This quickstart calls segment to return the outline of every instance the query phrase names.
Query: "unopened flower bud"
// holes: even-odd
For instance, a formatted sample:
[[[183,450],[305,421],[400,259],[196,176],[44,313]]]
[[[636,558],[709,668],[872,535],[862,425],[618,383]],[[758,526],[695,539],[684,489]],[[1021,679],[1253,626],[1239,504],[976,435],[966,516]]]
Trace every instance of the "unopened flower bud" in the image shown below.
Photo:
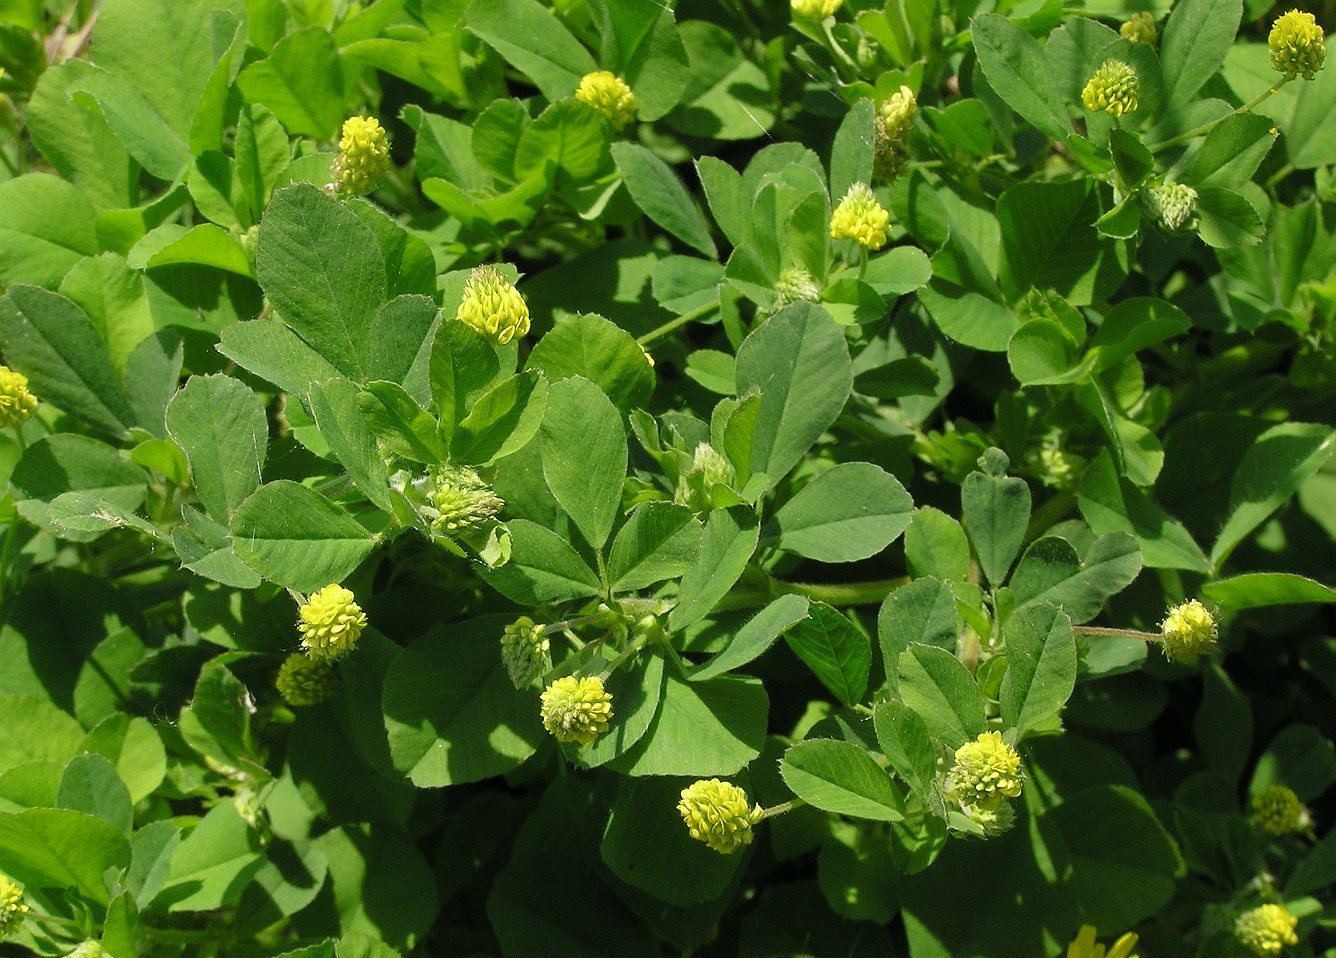
[[[710,443],[699,443],[694,451],[692,466],[680,475],[674,495],[674,502],[691,507],[697,513],[708,512],[711,507],[713,487],[717,484],[731,485],[735,478],[735,471],[730,461],[716,450]]]
[[[302,644],[310,658],[332,662],[344,656],[354,648],[367,622],[367,617],[355,601],[351,591],[337,584],[330,584],[313,594],[300,609],[299,629],[303,635]]]
[[[833,213],[830,226],[830,236],[834,239],[853,239],[871,251],[879,250],[887,242],[887,229],[889,225],[889,213],[879,203],[867,183],[859,181],[852,185]]]
[[[1191,662],[1214,648],[1218,635],[1218,627],[1211,614],[1199,600],[1192,599],[1173,607],[1160,625],[1165,654],[1169,660],[1177,662]]]
[[[776,312],[795,302],[810,302],[815,303],[820,301],[821,290],[807,269],[800,267],[793,267],[782,270],[775,288],[776,296],[771,312]]]
[[[792,13],[813,20],[821,20],[834,14],[843,4],[843,0],[790,0]]]
[[[746,792],[738,786],[715,779],[697,781],[681,791],[681,799],[677,806],[692,838],[705,843],[711,849],[721,854],[730,854],[742,845],[750,844],[753,838],[752,827],[763,818],[761,806],[749,807]]]
[[[502,657],[512,684],[518,689],[527,685],[539,677],[550,668],[550,642],[544,631],[544,625],[525,616],[505,627],[501,640]]]
[[[890,182],[903,172],[910,157],[909,144],[918,110],[917,100],[914,92],[910,87],[902,85],[898,91],[881,103],[874,118],[874,168],[877,178]]]
[[[37,399],[28,389],[28,379],[25,375],[0,364],[0,428],[20,426],[30,418],[37,405]]]
[[[498,514],[505,504],[471,467],[444,467],[436,473],[432,502],[438,514],[431,521],[432,531],[439,535],[463,535],[478,528]]]
[[[974,740],[959,747],[955,753],[955,763],[950,774],[950,788],[963,806],[974,806],[986,812],[996,811],[1004,798],[1015,798],[1021,794],[1022,784],[1019,771],[1020,757],[1016,750],[1004,742],[1000,731],[983,732]]]
[[[343,125],[339,148],[340,152],[331,168],[333,191],[342,196],[361,196],[370,193],[390,168],[389,146],[386,134],[375,117],[350,117]]]
[[[307,707],[319,704],[328,698],[333,689],[333,669],[328,660],[311,658],[299,651],[290,655],[281,665],[275,680],[275,686],[285,703],[293,707]]]
[[[1314,80],[1314,74],[1322,68],[1325,60],[1325,42],[1323,30],[1317,23],[1314,14],[1293,9],[1276,18],[1268,38],[1268,46],[1273,68],[1285,75],[1285,80],[1291,80],[1301,74],[1305,80]]]
[[[625,82],[610,71],[598,71],[587,74],[582,78],[574,95],[576,99],[594,108],[604,115],[615,129],[620,130],[636,118],[636,105],[633,93]]]
[[[1120,34],[1133,42],[1151,46],[1155,44],[1158,34],[1154,15],[1146,11],[1140,11],[1132,14],[1120,27]]]
[[[1301,830],[1307,823],[1307,812],[1295,793],[1284,785],[1272,784],[1251,799],[1251,805],[1253,809],[1252,822],[1273,835],[1280,836]]]
[[[1190,224],[1196,209],[1197,191],[1188,185],[1175,183],[1162,185],[1144,190],[1141,194],[1148,209],[1165,228],[1175,231],[1180,230]]]
[[[1116,117],[1136,111],[1139,105],[1139,80],[1134,68],[1122,60],[1109,59],[1091,76],[1082,93],[1082,99],[1086,109],[1092,112],[1105,111]]]
[[[601,678],[565,676],[552,683],[541,695],[541,717],[545,728],[560,742],[588,744],[607,731],[612,716],[611,695],[606,692]]]
[[[1263,904],[1239,915],[1235,923],[1235,932],[1239,942],[1259,956],[1278,956],[1286,945],[1298,945],[1298,938],[1295,932],[1297,918],[1282,904]]]
[[[462,299],[455,318],[467,324],[494,344],[505,345],[515,338],[524,336],[530,330],[530,317],[527,305],[517,289],[493,266],[487,265],[474,268],[466,283]]]

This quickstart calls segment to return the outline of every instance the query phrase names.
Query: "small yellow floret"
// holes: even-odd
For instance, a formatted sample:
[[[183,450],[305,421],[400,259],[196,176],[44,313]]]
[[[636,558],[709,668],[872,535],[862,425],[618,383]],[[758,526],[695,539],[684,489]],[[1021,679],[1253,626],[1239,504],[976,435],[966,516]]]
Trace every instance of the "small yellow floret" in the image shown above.
[[[0,940],[10,936],[19,929],[29,908],[23,901],[24,888],[0,872]]]
[[[301,606],[299,628],[303,636],[302,644],[310,658],[331,661],[341,658],[353,649],[367,623],[367,617],[354,600],[354,593],[338,584],[331,584],[315,593]]]
[[[1252,822],[1273,835],[1280,836],[1301,830],[1306,824],[1307,814],[1305,808],[1291,789],[1283,785],[1272,784],[1251,799],[1251,805],[1253,809]]]
[[[976,806],[989,811],[996,809],[1004,798],[1015,798],[1021,794],[1022,784],[1019,772],[1020,757],[1016,750],[1004,742],[1000,731],[983,732],[973,741],[960,746],[955,752],[955,764],[950,774],[951,789],[963,805]]]
[[[530,330],[530,317],[527,305],[518,291],[495,267],[488,265],[475,268],[466,283],[462,299],[455,318],[466,323],[490,341],[498,345],[505,345],[515,338],[524,336]]]
[[[340,152],[331,169],[334,190],[344,196],[359,196],[369,194],[390,167],[389,145],[386,134],[376,118],[356,116],[344,121],[339,147]]]
[[[1107,952],[1104,945],[1096,942],[1096,928],[1091,925],[1083,925],[1069,946],[1066,953],[1067,958],[1138,958],[1131,952],[1139,938],[1136,933],[1128,932],[1121,936]]]
[[[729,854],[752,841],[752,826],[761,820],[763,812],[760,806],[749,807],[746,792],[738,786],[715,779],[697,781],[681,791],[681,800],[677,806],[692,838],[705,843],[711,849],[721,854]]]
[[[843,4],[843,0],[791,0],[791,9],[794,14],[814,20],[820,20],[833,15]]]
[[[1292,9],[1276,19],[1268,38],[1268,46],[1273,68],[1285,75],[1285,80],[1291,80],[1301,74],[1305,80],[1312,80],[1316,72],[1323,68],[1325,57],[1325,42],[1323,30],[1317,23],[1313,14]]]
[[[1235,923],[1235,932],[1240,942],[1260,957],[1279,955],[1286,945],[1298,945],[1298,938],[1295,932],[1297,920],[1283,904],[1263,904],[1238,916]]]
[[[313,659],[302,653],[297,652],[290,655],[281,665],[275,680],[275,686],[285,702],[291,707],[307,707],[319,704],[327,699],[332,692],[333,672],[329,660]]]
[[[1172,661],[1190,662],[1213,649],[1218,636],[1218,627],[1209,611],[1195,598],[1173,607],[1161,624],[1161,632],[1166,657]]]
[[[1108,59],[1091,77],[1082,92],[1082,100],[1087,110],[1094,112],[1105,111],[1116,117],[1136,111],[1139,105],[1139,80],[1134,68],[1120,59]]]
[[[37,405],[37,399],[28,389],[29,380],[26,376],[0,364],[0,428],[20,426],[32,415]]]
[[[597,677],[574,678],[570,675],[554,681],[541,695],[541,715],[544,726],[558,741],[588,744],[607,731],[612,714],[611,695],[605,691],[602,680]]]
[[[582,78],[574,95],[576,99],[587,104],[602,113],[618,131],[636,118],[636,105],[633,93],[625,82],[610,71],[598,71],[587,74]]]
[[[830,225],[830,236],[834,239],[854,239],[870,251],[879,250],[887,242],[887,229],[889,225],[889,213],[877,201],[871,189],[866,183],[859,181],[852,185],[833,213]]]

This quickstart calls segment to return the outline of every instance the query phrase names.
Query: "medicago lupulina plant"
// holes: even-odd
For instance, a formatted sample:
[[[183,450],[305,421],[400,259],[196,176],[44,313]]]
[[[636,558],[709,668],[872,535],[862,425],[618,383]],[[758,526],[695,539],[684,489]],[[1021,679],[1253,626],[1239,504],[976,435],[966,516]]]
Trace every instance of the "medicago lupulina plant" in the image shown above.
[[[835,954],[844,955],[1275,955],[1331,948],[1334,634],[1336,213],[1332,213],[1336,86],[1317,16],[1255,0],[1055,3],[1000,0],[19,0],[1,4],[0,459],[8,483],[0,561],[0,931],[9,947],[44,955]]]

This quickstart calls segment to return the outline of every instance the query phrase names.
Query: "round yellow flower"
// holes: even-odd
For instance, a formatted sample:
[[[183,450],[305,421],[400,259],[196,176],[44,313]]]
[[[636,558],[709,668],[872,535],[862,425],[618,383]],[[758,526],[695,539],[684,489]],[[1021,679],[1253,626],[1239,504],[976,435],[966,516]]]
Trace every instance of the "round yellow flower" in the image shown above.
[[[1015,798],[1021,794],[1022,784],[1019,772],[1020,757],[1016,750],[1004,742],[1000,731],[983,732],[973,741],[960,746],[955,753],[955,764],[950,773],[950,788],[963,805],[980,807],[986,811],[995,810],[1004,798]]]
[[[1283,904],[1264,904],[1243,913],[1235,921],[1235,932],[1240,942],[1260,957],[1279,955],[1286,945],[1298,945],[1298,938],[1295,931],[1297,920]]]
[[[681,800],[677,806],[692,838],[702,842],[719,854],[729,854],[752,841],[752,826],[761,820],[763,813],[760,806],[749,807],[746,792],[738,786],[715,779],[697,781],[681,791]]]
[[[791,9],[794,14],[814,20],[820,20],[833,15],[843,4],[843,0],[791,0]]]
[[[1292,9],[1276,19],[1268,38],[1268,46],[1273,68],[1285,75],[1285,80],[1292,80],[1297,75],[1302,75],[1305,80],[1312,80],[1316,72],[1323,68],[1325,57],[1325,42],[1323,30],[1317,23],[1313,14]]]
[[[339,147],[340,153],[330,170],[335,191],[346,196],[359,196],[369,194],[390,167],[389,145],[386,134],[375,117],[350,117],[343,125]]]
[[[1140,937],[1135,933],[1129,932],[1121,936],[1106,953],[1105,946],[1096,942],[1096,928],[1091,925],[1083,925],[1069,946],[1066,953],[1067,958],[1138,958],[1131,952]]]
[[[1218,627],[1210,613],[1198,600],[1193,599],[1173,607],[1160,625],[1166,657],[1174,662],[1191,662],[1214,648],[1218,635]]]
[[[1127,21],[1121,24],[1119,33],[1124,37],[1136,43],[1153,46],[1157,38],[1157,29],[1154,15],[1145,11],[1140,11],[1132,14]]]
[[[331,584],[314,593],[300,609],[299,629],[303,635],[302,644],[309,656],[314,659],[333,661],[342,657],[353,649],[367,623],[367,617],[354,600],[354,593],[337,584]]]
[[[1305,825],[1306,811],[1294,792],[1286,786],[1272,784],[1251,799],[1251,804],[1253,809],[1252,822],[1273,835],[1280,836],[1300,830]]]
[[[587,104],[602,113],[615,129],[620,130],[636,118],[636,105],[633,93],[625,82],[610,71],[598,71],[587,74],[582,78],[574,95],[576,99]]]
[[[25,375],[0,364],[0,428],[23,425],[36,409],[37,399],[28,389],[28,379]]]
[[[466,323],[490,341],[498,345],[505,345],[515,338],[524,336],[530,330],[530,317],[527,305],[518,291],[495,267],[488,265],[474,268],[465,286],[462,300],[456,314],[456,319]]]
[[[1087,110],[1094,112],[1105,111],[1116,117],[1128,113],[1135,112],[1139,105],[1139,79],[1133,67],[1119,59],[1108,59],[1091,77],[1082,92],[1082,100]]]
[[[612,714],[611,695],[605,691],[602,680],[597,677],[578,678],[567,676],[554,681],[541,695],[541,715],[544,726],[558,741],[588,744],[607,731]]]
[[[285,702],[291,707],[307,707],[316,705],[326,700],[332,692],[333,672],[329,660],[313,659],[302,653],[297,652],[292,654],[282,663],[275,679],[275,686]]]
[[[877,201],[871,189],[866,183],[859,181],[852,185],[833,213],[830,225],[830,235],[832,239],[855,239],[864,247],[872,251],[879,250],[887,242],[887,229],[889,225],[889,213]]]
[[[22,924],[24,915],[29,909],[23,901],[23,888],[4,874],[0,873],[0,941],[13,934]]]

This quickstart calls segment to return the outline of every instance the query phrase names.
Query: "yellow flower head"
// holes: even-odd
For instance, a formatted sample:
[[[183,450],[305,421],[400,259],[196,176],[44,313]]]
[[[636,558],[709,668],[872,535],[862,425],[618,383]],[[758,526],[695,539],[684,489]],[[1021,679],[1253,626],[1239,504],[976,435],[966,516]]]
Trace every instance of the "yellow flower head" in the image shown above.
[[[738,786],[715,779],[697,781],[681,791],[681,800],[677,806],[692,838],[705,843],[711,849],[721,854],[729,854],[752,841],[752,826],[761,820],[763,814],[760,806],[749,807],[746,792]]]
[[[1264,904],[1238,915],[1235,924],[1235,933],[1241,943],[1259,956],[1270,956],[1279,955],[1285,946],[1299,944],[1295,930],[1298,921],[1283,904]]]
[[[1302,75],[1305,80],[1312,80],[1316,72],[1323,68],[1325,57],[1325,43],[1323,30],[1317,23],[1313,14],[1292,9],[1276,19],[1268,38],[1272,67],[1283,74],[1286,80],[1292,80],[1297,75]]]
[[[1191,662],[1212,650],[1218,637],[1218,627],[1209,611],[1197,600],[1193,599],[1173,607],[1160,625],[1166,657],[1172,661]]]
[[[36,409],[37,400],[28,389],[28,380],[26,376],[0,364],[0,428],[23,425]]]
[[[505,504],[471,467],[445,467],[437,472],[432,501],[437,513],[431,523],[433,532],[442,535],[464,534],[476,529],[495,516]]]
[[[1137,111],[1139,103],[1139,80],[1134,68],[1122,60],[1108,59],[1091,77],[1082,92],[1082,99],[1086,109],[1092,112],[1105,111],[1116,117]]]
[[[332,692],[333,680],[333,671],[329,660],[310,658],[299,651],[288,656],[281,666],[275,680],[276,688],[285,702],[291,707],[306,707],[316,705],[326,700]]]
[[[597,677],[578,678],[567,676],[554,681],[541,695],[541,715],[544,726],[558,741],[588,744],[607,731],[612,714],[611,697],[605,690],[601,679]]]
[[[1196,209],[1197,194],[1196,190],[1185,184],[1174,183],[1153,187],[1142,192],[1142,196],[1148,209],[1167,229],[1176,231],[1182,229],[1189,224]]]
[[[1136,933],[1129,932],[1120,937],[1106,953],[1105,946],[1096,942],[1096,928],[1091,925],[1083,925],[1069,946],[1066,953],[1067,958],[1138,958],[1132,952],[1139,937]]]
[[[518,689],[523,687],[542,675],[550,666],[550,641],[544,633],[545,625],[535,622],[526,615],[505,627],[501,640],[502,658],[513,685]]]
[[[967,742],[955,751],[955,764],[950,773],[951,789],[963,805],[980,807],[986,811],[996,810],[1004,797],[1015,798],[1021,794],[1022,786],[1019,770],[1020,757],[1016,750],[1004,742],[999,731],[982,732],[973,742]]]
[[[791,0],[791,10],[796,15],[815,20],[820,20],[833,15],[843,4],[843,0]]]
[[[23,903],[23,888],[4,874],[0,874],[0,941],[11,935],[18,930],[24,920],[23,915],[29,910],[27,905]]]
[[[389,147],[386,134],[376,118],[356,116],[344,121],[339,147],[340,152],[331,169],[334,191],[345,196],[359,196],[369,194],[390,167]]]
[[[1252,822],[1273,835],[1280,836],[1300,830],[1305,826],[1307,816],[1304,807],[1294,792],[1286,786],[1272,784],[1252,798],[1251,804],[1253,809]]]
[[[354,600],[354,593],[337,584],[331,584],[314,593],[300,609],[299,630],[303,633],[302,644],[310,658],[332,662],[344,656],[353,649],[367,623],[367,617]]]
[[[576,99],[587,104],[602,113],[615,129],[620,130],[636,118],[636,105],[633,93],[625,82],[610,71],[598,71],[587,74],[582,78],[574,95]]]
[[[910,157],[909,143],[913,130],[914,120],[918,113],[917,99],[914,92],[910,87],[902,85],[898,91],[880,104],[874,117],[874,171],[880,180],[893,181],[904,169]]]
[[[1150,46],[1155,44],[1157,37],[1157,29],[1154,16],[1151,12],[1141,11],[1132,14],[1120,27],[1120,35],[1134,42]]]
[[[463,298],[454,318],[466,323],[494,344],[505,345],[515,338],[524,336],[530,330],[530,317],[527,305],[518,291],[494,266],[486,265],[473,269],[464,289]]]
[[[889,224],[889,213],[877,201],[869,186],[860,180],[852,185],[833,213],[830,226],[830,236],[834,239],[854,239],[871,251],[879,250],[887,242],[887,228]]]

